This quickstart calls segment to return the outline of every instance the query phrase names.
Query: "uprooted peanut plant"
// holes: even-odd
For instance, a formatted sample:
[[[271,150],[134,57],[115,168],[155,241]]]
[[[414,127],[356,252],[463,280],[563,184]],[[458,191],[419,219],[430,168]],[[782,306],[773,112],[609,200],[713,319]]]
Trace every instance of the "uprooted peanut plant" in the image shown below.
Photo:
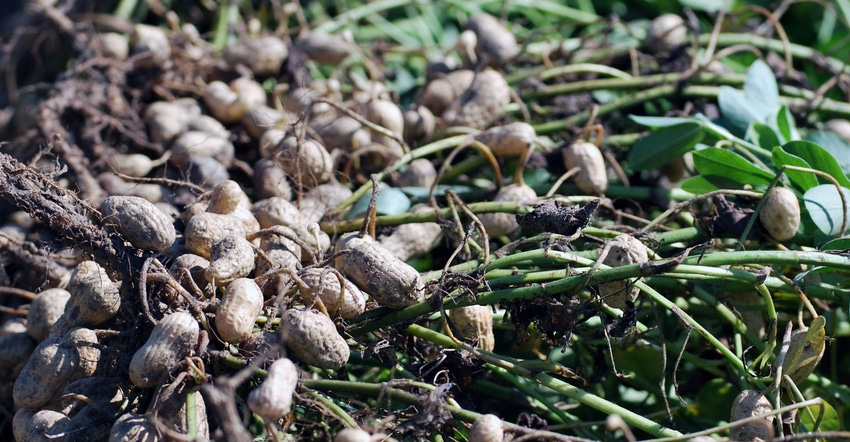
[[[6,90],[0,91],[0,307],[0,438],[24,441],[283,440],[557,440],[730,438],[740,440],[847,437],[847,356],[838,351],[850,334],[847,305],[850,121],[844,47],[830,33],[848,35],[847,11],[828,2],[802,6],[783,1],[773,9],[709,3],[667,13],[628,11],[618,2],[586,2],[388,2],[281,2],[173,4],[121,1],[114,12],[95,2],[28,2],[0,25]],[[803,11],[821,22],[817,40],[795,28]]]

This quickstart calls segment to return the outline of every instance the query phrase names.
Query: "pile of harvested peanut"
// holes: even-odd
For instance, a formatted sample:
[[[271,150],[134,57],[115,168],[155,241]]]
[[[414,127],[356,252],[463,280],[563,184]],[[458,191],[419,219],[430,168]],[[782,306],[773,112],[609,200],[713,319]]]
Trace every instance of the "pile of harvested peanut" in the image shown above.
[[[0,303],[4,307],[0,328],[0,403],[18,441],[292,440],[309,438],[360,441],[446,436],[473,441],[500,441],[509,434],[569,439],[532,422],[516,425],[486,412],[500,406],[460,402],[446,395],[469,397],[486,369],[536,374],[536,369],[512,368],[502,355],[537,354],[566,345],[589,311],[615,313],[598,328],[619,338],[634,326],[640,291],[629,276],[613,278],[536,305],[519,298],[475,303],[478,292],[490,292],[488,270],[510,279],[511,264],[487,267],[490,261],[529,249],[563,251],[589,223],[597,205],[610,213],[623,213],[604,195],[617,173],[588,126],[560,139],[537,134],[506,78],[505,66],[523,56],[510,27],[487,13],[468,16],[456,45],[429,64],[411,105],[402,106],[373,59],[345,32],[268,33],[248,23],[239,37],[217,51],[189,24],[172,21],[172,30],[137,23],[122,32],[86,31],[72,34],[83,55],[49,91],[24,95],[3,133],[9,142],[0,154],[0,190],[8,215],[0,220]],[[608,225],[610,233],[582,243],[599,261],[564,263],[602,268],[645,264],[658,257],[628,228]],[[665,52],[686,44],[681,18],[671,29],[650,28],[646,46]],[[568,198],[557,190],[564,181],[526,184],[523,173],[544,166],[580,192]],[[769,405],[755,391],[746,410],[732,409],[740,416],[753,416]],[[792,237],[799,227],[799,205],[795,225],[766,228],[779,242]],[[555,362],[545,370],[581,386],[583,380]],[[358,389],[371,380],[393,392],[386,397]],[[760,214],[788,223],[788,214],[771,206]],[[742,441],[765,435],[742,427]],[[523,288],[535,282],[518,280],[505,288]],[[422,336],[430,332],[442,335],[431,342]],[[515,327],[503,318],[506,304]],[[36,12],[50,20],[51,7]],[[510,347],[525,335],[532,341]],[[528,410],[544,411],[536,401]]]

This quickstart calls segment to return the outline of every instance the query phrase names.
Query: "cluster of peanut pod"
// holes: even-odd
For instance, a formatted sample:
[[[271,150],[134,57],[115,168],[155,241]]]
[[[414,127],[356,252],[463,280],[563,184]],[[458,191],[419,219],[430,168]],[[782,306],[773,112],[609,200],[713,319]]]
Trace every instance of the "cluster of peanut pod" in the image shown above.
[[[330,78],[268,89],[264,80],[276,77],[294,53],[320,65],[342,65],[360,50],[350,35],[306,32],[289,41],[265,32],[247,33],[217,53],[187,24],[174,31],[136,24],[130,34],[102,33],[94,39],[102,56],[153,71],[172,62],[173,51],[198,60],[213,56],[220,76],[201,79],[197,94],[145,104],[141,112],[150,142],[163,147],[163,154],[154,158],[143,152],[118,152],[95,178],[105,192],[101,201],[89,201],[103,226],[151,259],[140,290],[135,281],[113,280],[99,262],[81,256],[55,286],[41,291],[29,302],[26,320],[6,320],[0,329],[0,402],[14,406],[13,434],[18,441],[105,440],[117,442],[225,438],[197,386],[211,380],[203,364],[211,362],[211,352],[232,352],[247,362],[262,353],[266,377],[256,376],[243,406],[267,423],[278,424],[289,419],[305,367],[336,371],[345,366],[356,343],[344,334],[344,322],[377,307],[398,310],[424,301],[433,295],[409,261],[432,250],[445,234],[439,223],[406,224],[376,238],[362,231],[328,235],[318,223],[344,214],[335,211],[370,174],[404,163],[396,173],[386,175],[391,186],[432,188],[440,165],[428,158],[410,159],[411,146],[425,145],[454,127],[466,128],[467,144],[482,145],[494,157],[523,159],[540,140],[531,125],[507,118],[512,92],[500,69],[520,52],[512,32],[491,15],[481,14],[470,17],[455,49],[462,63],[435,62],[413,105],[403,108],[386,85],[351,72],[346,79]],[[559,153],[578,188],[587,195],[602,196],[608,187],[608,170],[597,144],[576,140]],[[492,309],[474,305],[450,310],[448,316],[460,336],[486,352],[494,349]],[[624,234],[607,243],[604,265],[620,266],[649,260],[642,242]],[[624,309],[640,293],[625,280],[599,285],[599,295],[608,306]],[[513,213],[479,214],[482,226],[491,238],[515,234],[520,228]],[[3,241],[26,242],[37,227],[23,211],[12,215],[1,229]],[[520,179],[499,188],[492,201],[512,201],[531,206],[539,195]],[[469,441],[503,440],[502,420],[486,414],[469,430]],[[337,440],[384,440],[387,436],[349,428],[337,434]],[[174,186],[175,181],[191,182],[193,186]],[[410,211],[433,210],[425,204]]]

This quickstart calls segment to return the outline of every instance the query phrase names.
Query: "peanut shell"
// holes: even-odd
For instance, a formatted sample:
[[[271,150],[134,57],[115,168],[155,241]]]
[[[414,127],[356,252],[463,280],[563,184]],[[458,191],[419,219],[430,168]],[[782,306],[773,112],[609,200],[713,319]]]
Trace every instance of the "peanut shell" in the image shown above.
[[[288,309],[281,317],[281,336],[286,346],[299,361],[318,368],[329,369],[339,369],[347,363],[350,355],[350,351],[346,342],[339,334],[332,320],[317,310],[308,310]]]
[[[607,173],[603,156],[599,148],[593,144],[588,142],[581,141],[572,144],[563,151],[563,158],[567,171],[577,167],[580,170],[574,178],[575,183],[580,190],[588,194],[595,195],[603,194],[607,190],[608,182]]]
[[[616,237],[608,242],[609,251],[602,263],[612,267],[617,267],[637,263],[644,263],[648,261],[648,256],[645,245],[631,235],[623,234]],[[604,303],[611,307],[625,309],[628,301],[635,302],[640,292],[638,288],[631,285],[630,281],[613,281],[599,285],[599,294]]]
[[[224,341],[236,344],[244,341],[251,335],[257,318],[262,310],[264,298],[259,286],[252,279],[244,278],[238,278],[229,283],[216,312],[216,328],[220,336]]]
[[[162,319],[154,328],[145,344],[134,353],[129,369],[130,381],[139,388],[149,388],[154,386],[165,377],[184,357],[189,355],[197,345],[200,331],[197,320],[188,313],[177,312],[169,315]]]
[[[110,196],[101,205],[100,210],[104,218],[105,223],[115,225],[118,230],[131,244],[140,249],[153,252],[160,252],[171,246],[176,238],[176,233],[171,220],[166,214],[156,208],[154,204],[144,199],[131,196]]]
[[[782,187],[774,187],[765,196],[766,200],[759,214],[759,219],[772,238],[778,241],[787,241],[795,236],[799,228],[801,221],[801,214],[799,201],[793,191]]]
[[[268,375],[260,386],[251,391],[247,399],[247,404],[250,410],[262,417],[269,420],[278,420],[290,412],[293,397],[298,381],[298,369],[288,358],[281,358],[272,363],[268,370]]]
[[[345,319],[349,319],[357,316],[365,311],[366,297],[355,284],[339,275],[332,269],[310,267],[304,269],[299,273],[299,277],[310,288],[301,292],[302,298],[306,304],[312,303],[318,296],[331,316],[339,316]],[[344,290],[341,290],[340,279],[342,279]]]
[[[394,309],[400,309],[417,303],[424,299],[423,284],[419,273],[412,267],[394,256],[369,236],[360,237],[354,232],[342,236],[335,245],[335,253],[348,250],[335,258],[334,267],[383,306]]]

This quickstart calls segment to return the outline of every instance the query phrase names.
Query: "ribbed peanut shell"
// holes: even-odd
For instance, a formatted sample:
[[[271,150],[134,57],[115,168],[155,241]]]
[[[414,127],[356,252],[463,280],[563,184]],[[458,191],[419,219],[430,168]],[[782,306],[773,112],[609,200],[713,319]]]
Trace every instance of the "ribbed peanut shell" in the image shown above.
[[[577,167],[580,170],[573,180],[580,190],[588,194],[595,195],[603,194],[607,190],[608,182],[607,173],[603,156],[599,148],[593,144],[588,142],[581,141],[572,144],[563,151],[563,158],[567,171]]]
[[[339,369],[347,363],[350,355],[350,351],[346,342],[339,334],[332,320],[317,310],[306,310],[288,309],[281,317],[281,336],[286,346],[299,361],[318,368],[329,369]]]
[[[216,311],[215,325],[220,337],[225,341],[234,344],[243,342],[251,335],[257,318],[262,310],[264,298],[261,289],[252,279],[244,278],[237,278],[229,284]]]
[[[360,237],[355,233],[349,233],[341,237],[335,245],[334,253],[348,250],[335,257],[334,267],[383,306],[394,309],[403,308],[421,301],[424,297],[422,280],[418,272],[412,267],[394,256],[369,236]]]
[[[168,374],[184,357],[188,356],[197,345],[200,331],[197,320],[190,314],[183,312],[175,312],[162,319],[154,328],[145,344],[134,353],[129,369],[130,381],[139,388],[149,388],[154,386]]]
[[[160,252],[171,246],[176,238],[176,232],[171,219],[151,202],[142,198],[131,196],[110,196],[101,205],[100,210],[106,224],[115,225],[118,231],[132,244],[139,249],[155,252]]]

